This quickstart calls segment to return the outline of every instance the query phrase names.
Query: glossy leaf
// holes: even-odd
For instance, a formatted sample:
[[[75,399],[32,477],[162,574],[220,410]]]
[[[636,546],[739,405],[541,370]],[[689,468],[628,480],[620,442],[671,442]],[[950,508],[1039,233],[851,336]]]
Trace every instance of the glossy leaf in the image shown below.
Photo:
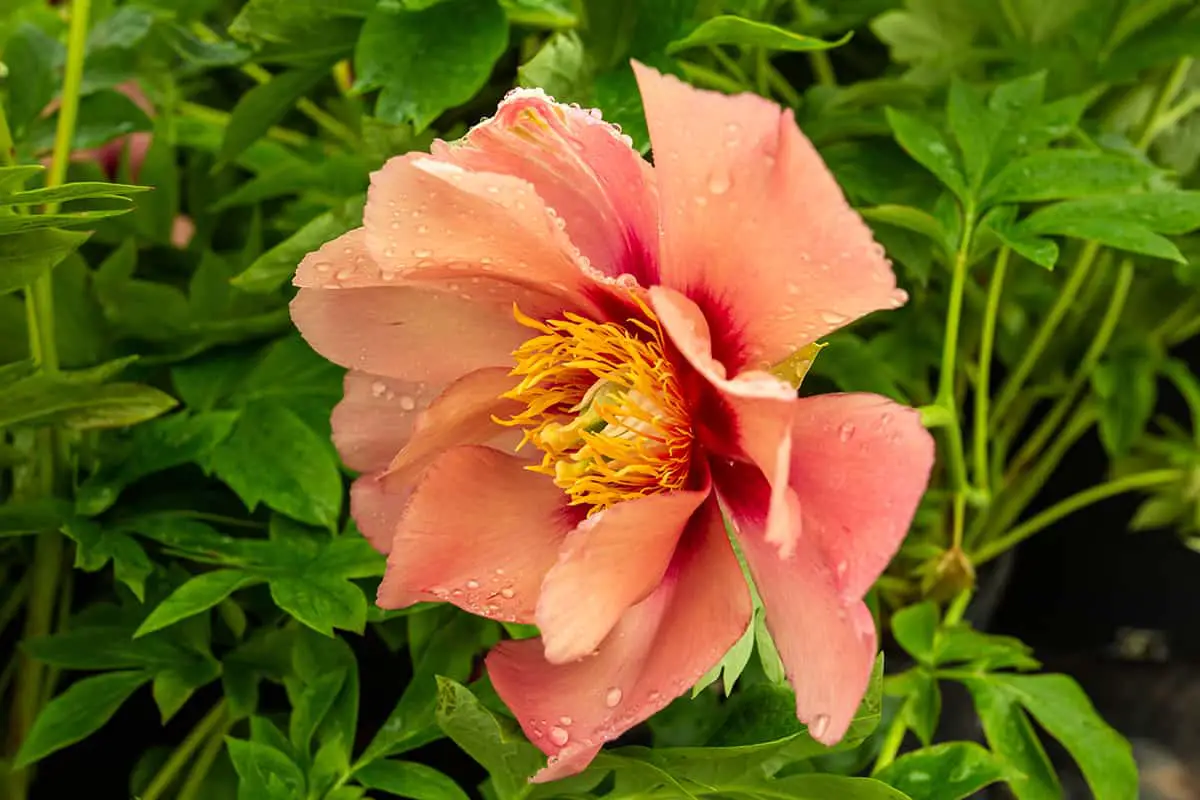
[[[767,23],[730,15],[718,15],[704,21],[686,36],[670,43],[665,50],[671,54],[695,47],[717,45],[736,45],[740,47],[758,47],[770,50],[798,52],[829,49],[844,44],[852,37],[848,33],[840,40],[831,42],[798,33]]]
[[[216,605],[234,592],[259,580],[254,576],[234,569],[221,569],[195,576],[176,589],[156,607],[137,629],[133,636],[142,636],[204,611]]]
[[[933,654],[935,638],[939,622],[939,616],[936,604],[931,601],[926,601],[921,603],[901,609],[894,614],[892,620],[892,631],[898,643],[912,656],[923,663],[931,663]]]
[[[989,785],[1007,779],[1013,771],[996,755],[972,742],[951,742],[904,754],[873,777],[894,787],[913,800],[964,800]]]
[[[231,761],[240,779],[238,790],[238,800],[292,800],[303,795],[305,784],[304,776],[299,767],[284,753],[272,747],[258,742],[227,738],[226,743]]]
[[[488,770],[497,793],[503,798],[518,796],[528,780],[544,763],[544,756],[536,747],[529,743],[514,722],[498,717],[482,705],[469,689],[450,679],[439,676],[437,680],[437,722],[442,729],[457,745]]]
[[[90,234],[79,232],[58,230],[49,227],[28,230],[10,235],[0,235],[0,295],[20,289],[32,283],[62,261],[86,241]]]
[[[1008,163],[988,184],[984,191],[985,198],[991,203],[1042,201],[1128,191],[1142,187],[1156,172],[1155,168],[1128,157],[1095,152],[1088,150],[1047,150],[1032,154]]]
[[[355,771],[354,778],[367,787],[414,800],[467,800],[467,795],[452,779],[432,768],[420,763],[391,760],[377,760]]]

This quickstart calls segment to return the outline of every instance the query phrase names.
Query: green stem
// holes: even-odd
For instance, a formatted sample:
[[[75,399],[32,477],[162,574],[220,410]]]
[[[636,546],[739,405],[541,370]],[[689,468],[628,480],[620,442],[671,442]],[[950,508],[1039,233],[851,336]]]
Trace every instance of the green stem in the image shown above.
[[[989,427],[990,375],[998,313],[1010,252],[1007,247],[1002,247],[998,255],[989,285],[989,291],[984,315],[978,364],[978,378],[974,396],[974,444],[973,451],[975,471],[975,484],[982,493],[988,493],[990,485],[990,468],[988,454]]]
[[[227,721],[227,702],[221,699],[194,727],[158,771],[141,795],[141,800],[157,800],[167,791],[190,761],[194,753],[223,722]]]
[[[903,702],[890,723],[881,744],[881,748],[872,768],[871,774],[875,775],[888,766],[894,761],[907,731],[907,719],[908,709],[913,700],[911,694]]]
[[[677,62],[688,81],[729,93],[738,93],[746,91],[746,87],[725,75],[709,68],[692,62],[681,60]]]
[[[234,725],[234,720],[227,717],[224,721],[211,735],[192,763],[188,773],[174,800],[196,800],[213,763],[219,755],[224,745],[224,737]]]
[[[1000,4],[1004,16],[1014,36],[1019,40],[1025,39],[1025,32],[1022,25],[1020,17],[1016,12],[1011,0],[1001,0]]]
[[[935,404],[943,408],[950,418],[945,428],[949,445],[950,468],[955,493],[964,493],[967,488],[966,465],[958,410],[955,395],[955,371],[957,363],[959,337],[966,282],[967,263],[975,226],[975,208],[970,202],[963,207],[963,227],[962,236],[953,266],[952,279]]]
[[[89,0],[74,0],[71,6],[64,80],[51,163],[47,172],[45,186],[51,188],[62,185],[66,176],[78,115],[91,4]],[[23,637],[27,639],[47,635],[51,630],[63,561],[64,545],[59,531],[45,531],[35,541],[33,562],[29,570],[31,585]],[[55,338],[53,285],[50,273],[45,273],[25,293],[31,352],[42,374],[56,374],[60,368]],[[44,692],[44,668],[39,662],[21,653],[16,675],[8,737],[8,753],[14,754],[25,740],[42,705]],[[39,477],[40,490],[45,497],[53,494],[59,481],[58,438],[53,428],[38,431]],[[23,800],[28,794],[29,770],[14,770],[9,773],[7,797],[11,800]],[[45,213],[57,212],[57,204],[47,204]],[[3,137],[8,139],[8,130],[5,124]],[[7,158],[9,148],[3,147]]]
[[[836,75],[827,52],[823,50],[814,50],[807,53],[811,68],[819,85],[829,87],[837,87]],[[811,11],[806,0],[794,0],[793,5],[797,19],[803,27],[808,27],[812,21]]]
[[[1175,482],[1181,478],[1183,472],[1173,469],[1163,469],[1134,474],[1096,485],[1072,495],[1031,518],[1006,534],[986,543],[972,555],[972,562],[977,565],[983,564],[1068,515],[1089,505],[1126,492]]]
[[[1081,250],[1079,257],[1048,315],[1044,320],[1033,340],[1010,377],[1006,381],[993,407],[991,425],[995,427],[1018,397],[1023,386],[1065,315],[1071,308],[1076,296],[1084,282],[1099,251],[1101,245],[1094,241],[1088,241]]]
[[[1132,261],[1126,258],[1122,263],[1106,310],[1096,334],[1065,391],[1059,398],[1055,405],[1023,447],[1009,467],[1009,475],[1014,476],[1041,451],[1071,408],[1106,349],[1116,328],[1132,283],[1134,272]]]
[[[184,116],[218,127],[225,127],[229,125],[231,118],[231,113],[188,101],[182,101],[177,104],[177,111]],[[301,133],[290,129],[274,126],[268,130],[267,137],[280,143],[299,148],[306,147],[310,142],[310,138]]]
[[[1183,56],[1176,64],[1166,78],[1153,107],[1145,122],[1142,132],[1136,144],[1137,149],[1145,152],[1156,137],[1165,127],[1160,121],[1168,111],[1171,104],[1183,86],[1192,65],[1192,58]]]
[[[750,90],[752,83],[747,74],[738,63],[717,45],[712,45],[707,48],[716,60],[729,74],[739,85],[741,90]]]

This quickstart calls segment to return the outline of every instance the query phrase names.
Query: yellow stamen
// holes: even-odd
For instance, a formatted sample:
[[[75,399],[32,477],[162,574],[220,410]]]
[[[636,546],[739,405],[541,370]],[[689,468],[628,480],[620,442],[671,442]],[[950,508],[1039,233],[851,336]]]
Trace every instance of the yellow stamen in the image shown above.
[[[662,330],[652,312],[638,300],[645,319],[630,318],[625,324],[599,323],[567,311],[562,319],[538,321],[513,308],[519,324],[538,332],[513,352],[517,364],[511,374],[521,379],[517,386],[503,396],[524,403],[525,410],[498,423],[525,428],[519,449],[529,442],[543,451],[542,461],[527,468],[549,476],[569,495],[571,504],[589,506],[589,514],[631,498],[684,487],[688,477],[693,437],[689,414],[673,367],[665,355]]]

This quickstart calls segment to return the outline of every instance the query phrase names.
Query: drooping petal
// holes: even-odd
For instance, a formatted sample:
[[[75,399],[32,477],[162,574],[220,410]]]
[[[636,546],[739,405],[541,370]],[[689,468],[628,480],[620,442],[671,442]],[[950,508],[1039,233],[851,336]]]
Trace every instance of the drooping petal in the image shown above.
[[[724,365],[714,358],[712,335],[708,322],[696,304],[678,292],[662,286],[649,289],[650,303],[670,340],[706,383],[695,388],[698,399],[694,413],[698,436],[705,450],[718,457],[752,460],[767,478],[772,489],[769,519],[766,532],[767,540],[780,547],[786,556],[800,532],[798,500],[789,483],[792,440],[792,419],[798,398],[792,386],[769,374],[750,370],[728,379]]]
[[[486,658],[491,681],[531,740],[551,757],[550,764],[535,777],[535,781],[552,780],[582,771],[602,745],[663,708],[693,685],[741,637],[752,614],[749,593],[715,503],[710,499],[700,507],[678,543],[675,558],[656,591],[627,611],[593,656],[568,664],[554,665],[546,661],[540,639],[501,642]]]
[[[334,442],[344,463],[352,469],[362,472],[375,472],[385,468],[409,439],[418,415],[428,406],[440,387],[432,387],[428,384],[402,380],[352,370],[346,373],[343,398],[333,409],[331,420]]]
[[[472,128],[464,138],[454,143],[435,142],[432,149],[434,156],[473,171],[509,174],[530,182],[540,197],[564,222],[568,236],[592,265],[608,276],[630,273],[644,286],[657,281],[657,199],[652,168],[631,146],[627,138],[593,112],[555,102],[539,89],[516,89],[500,105],[495,116]]]
[[[532,622],[540,585],[556,559],[562,540],[578,519],[566,506],[566,496],[547,477],[525,470],[522,460],[484,446],[461,446],[443,453],[425,472],[406,507],[395,534],[384,579],[379,589],[378,604],[385,608],[399,608],[423,601],[448,601],[472,613],[508,621]]]
[[[511,363],[511,353],[529,334],[514,321],[511,308],[480,304],[452,292],[432,291],[412,286],[343,289],[301,289],[290,306],[293,320],[313,349],[335,363],[361,371],[421,383],[443,385],[469,371]]]
[[[812,537],[828,566],[832,567],[840,592],[848,599],[860,599],[883,571],[905,537],[920,499],[927,486],[934,458],[934,439],[921,424],[919,412],[873,394],[830,394],[804,398],[798,401],[793,429],[790,481],[802,504],[803,536]]]
[[[836,575],[826,562],[815,537],[799,535],[790,555],[786,557],[764,537],[770,490],[761,474],[750,464],[715,464],[714,480],[721,501],[735,528],[741,551],[749,567],[764,606],[767,623],[796,696],[796,714],[816,740],[829,745],[837,743],[847,731],[867,687],[877,648],[876,633],[870,613],[860,599],[846,600],[838,590]]]
[[[378,474],[369,474],[360,477],[353,482],[350,492],[350,502],[351,514],[359,530],[375,549],[384,554],[390,553],[396,529],[413,489],[412,484],[396,483],[390,486],[380,481]]]
[[[796,127],[792,113],[754,95],[728,96],[689,87],[675,78],[634,63],[646,111],[661,202],[662,251],[661,282],[683,293],[698,304],[718,334],[713,353],[731,374],[772,365],[803,346],[862,315],[903,303],[904,295],[896,290],[894,273],[864,222],[849,206],[835,180],[807,138]]]
[[[537,607],[536,621],[542,635],[547,662],[567,664],[592,653],[629,607],[641,601],[658,586],[670,563],[675,547],[693,513],[710,492],[707,486],[697,491],[681,491],[651,495],[620,503],[585,520],[567,536],[557,562],[544,579]]]
[[[382,275],[407,280],[464,280],[470,277],[497,278],[559,298],[559,303],[594,312],[585,296],[596,288],[593,280],[584,274],[578,252],[529,182],[510,175],[468,171],[457,165],[426,156],[403,156],[392,159],[372,175],[364,217],[367,248]]]

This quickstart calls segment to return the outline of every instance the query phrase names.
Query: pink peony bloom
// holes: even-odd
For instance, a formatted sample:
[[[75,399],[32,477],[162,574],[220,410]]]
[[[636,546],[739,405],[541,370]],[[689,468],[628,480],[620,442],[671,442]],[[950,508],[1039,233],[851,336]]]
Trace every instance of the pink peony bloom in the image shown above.
[[[550,780],[582,771],[602,746],[688,690],[741,636],[751,619],[751,598],[721,516],[727,515],[764,602],[768,623],[796,693],[797,714],[816,739],[832,745],[843,737],[865,690],[878,644],[873,620],[862,598],[899,546],[927,484],[934,448],[915,411],[874,395],[838,394],[805,398],[767,370],[819,338],[867,313],[904,303],[890,265],[789,113],[758,97],[707,93],[635,64],[654,148],[653,168],[599,115],[555,103],[538,90],[517,90],[462,140],[393,159],[373,175],[363,226],[327,244],[300,263],[292,317],[315,350],[350,369],[333,421],[335,441],[347,464],[363,473],[352,489],[352,509],[361,529],[390,559],[377,601],[386,609],[440,599],[494,619],[537,624],[541,638],[500,643],[486,659],[491,680],[532,741],[551,757],[535,780]]]

